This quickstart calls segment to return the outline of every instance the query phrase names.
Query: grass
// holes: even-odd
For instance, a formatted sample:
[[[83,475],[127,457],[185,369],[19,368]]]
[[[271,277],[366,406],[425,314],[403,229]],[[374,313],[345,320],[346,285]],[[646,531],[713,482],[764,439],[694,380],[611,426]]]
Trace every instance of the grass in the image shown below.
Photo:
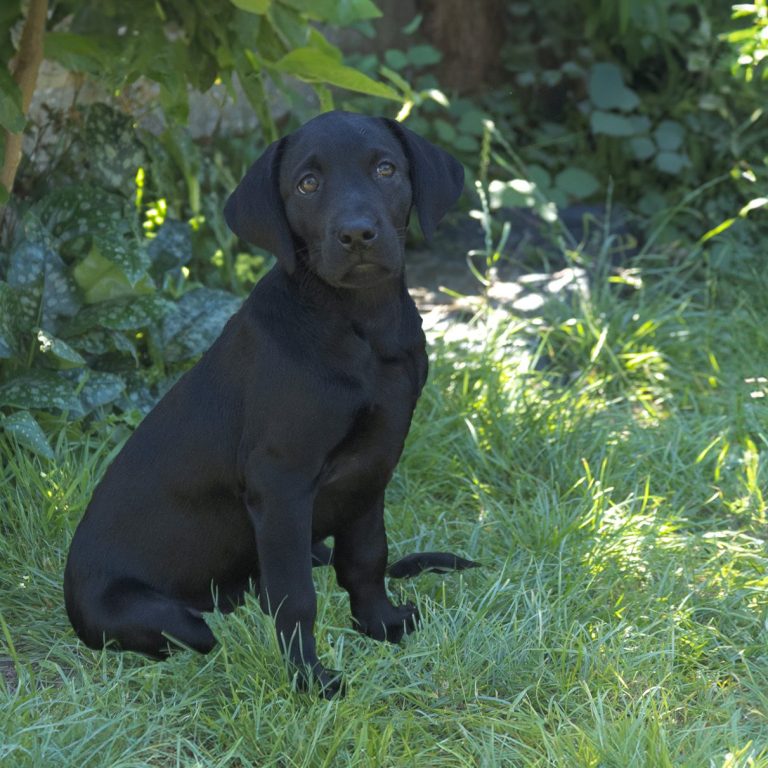
[[[221,644],[206,658],[182,651],[161,665],[130,654],[93,653],[76,640],[63,610],[61,578],[67,543],[115,446],[108,423],[59,433],[56,462],[44,464],[8,443],[1,446],[0,637],[0,764],[11,766],[459,766],[718,766],[768,766],[768,569],[765,492],[768,450],[766,276],[759,256],[735,239],[725,239],[706,254],[645,256],[617,284],[595,270],[590,297],[550,302],[532,323],[489,312],[476,321],[483,342],[434,340],[432,373],[387,501],[392,559],[418,548],[450,549],[483,561],[483,570],[389,584],[394,595],[419,602],[424,627],[398,647],[374,643],[349,629],[348,603],[328,570],[316,570],[319,593],[318,640],[326,665],[346,670],[349,692],[344,700],[328,702],[294,692],[266,619],[253,599],[229,617],[210,617]]]

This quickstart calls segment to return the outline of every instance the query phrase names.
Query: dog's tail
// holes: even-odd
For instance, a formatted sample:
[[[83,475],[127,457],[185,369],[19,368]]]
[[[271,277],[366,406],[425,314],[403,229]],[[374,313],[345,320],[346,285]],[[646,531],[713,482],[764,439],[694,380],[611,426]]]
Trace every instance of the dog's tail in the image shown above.
[[[425,572],[432,572],[441,573],[472,568],[481,567],[480,563],[460,557],[452,553],[442,552],[421,552],[411,554],[388,566],[387,575],[393,578],[410,578]],[[312,554],[313,566],[324,566],[333,564],[333,550],[321,541],[312,546]]]
[[[480,563],[460,557],[452,553],[442,552],[421,552],[408,555],[387,567],[387,575],[393,578],[409,578],[424,572],[430,572],[443,573],[451,571],[480,567]]]

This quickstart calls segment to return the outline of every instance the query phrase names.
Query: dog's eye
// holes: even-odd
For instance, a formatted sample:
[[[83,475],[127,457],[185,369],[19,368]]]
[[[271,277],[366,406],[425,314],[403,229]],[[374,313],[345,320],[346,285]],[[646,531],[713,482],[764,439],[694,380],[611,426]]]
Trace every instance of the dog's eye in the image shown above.
[[[377,165],[376,170],[376,174],[381,177],[391,177],[396,170],[394,164],[388,161],[382,161]]]
[[[307,174],[298,182],[297,188],[300,193],[307,195],[316,192],[319,187],[319,180],[312,174]]]

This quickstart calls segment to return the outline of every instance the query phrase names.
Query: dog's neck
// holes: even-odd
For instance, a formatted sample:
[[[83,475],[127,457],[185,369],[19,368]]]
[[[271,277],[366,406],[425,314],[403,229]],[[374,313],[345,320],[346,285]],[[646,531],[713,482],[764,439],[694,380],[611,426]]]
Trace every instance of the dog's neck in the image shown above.
[[[295,283],[302,303],[323,308],[324,315],[330,312],[340,321],[348,323],[356,333],[368,339],[374,347],[380,347],[383,354],[392,347],[407,348],[423,343],[420,316],[407,289],[404,271],[397,275],[368,287],[351,289],[331,286],[301,264],[290,278]]]

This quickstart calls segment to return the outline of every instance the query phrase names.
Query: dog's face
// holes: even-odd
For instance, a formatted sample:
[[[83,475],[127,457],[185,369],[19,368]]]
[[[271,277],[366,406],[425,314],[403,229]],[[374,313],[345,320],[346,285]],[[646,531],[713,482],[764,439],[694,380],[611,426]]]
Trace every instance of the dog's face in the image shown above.
[[[289,274],[294,271],[297,259],[302,259],[311,270],[332,286],[349,288],[367,287],[402,273],[405,231],[412,206],[417,210],[423,232],[429,238],[443,215],[459,196],[463,187],[463,168],[454,158],[393,120],[369,117],[343,112],[329,112],[312,119],[293,134],[269,146],[249,170],[227,202],[224,212],[227,223],[238,237],[275,253],[282,268]]]
[[[342,120],[329,113],[307,124],[287,139],[280,160],[279,189],[289,227],[306,251],[306,257],[311,270],[331,285],[350,288],[367,286],[400,274],[403,267],[405,230],[412,201],[408,162],[398,139],[384,122],[351,115]]]

